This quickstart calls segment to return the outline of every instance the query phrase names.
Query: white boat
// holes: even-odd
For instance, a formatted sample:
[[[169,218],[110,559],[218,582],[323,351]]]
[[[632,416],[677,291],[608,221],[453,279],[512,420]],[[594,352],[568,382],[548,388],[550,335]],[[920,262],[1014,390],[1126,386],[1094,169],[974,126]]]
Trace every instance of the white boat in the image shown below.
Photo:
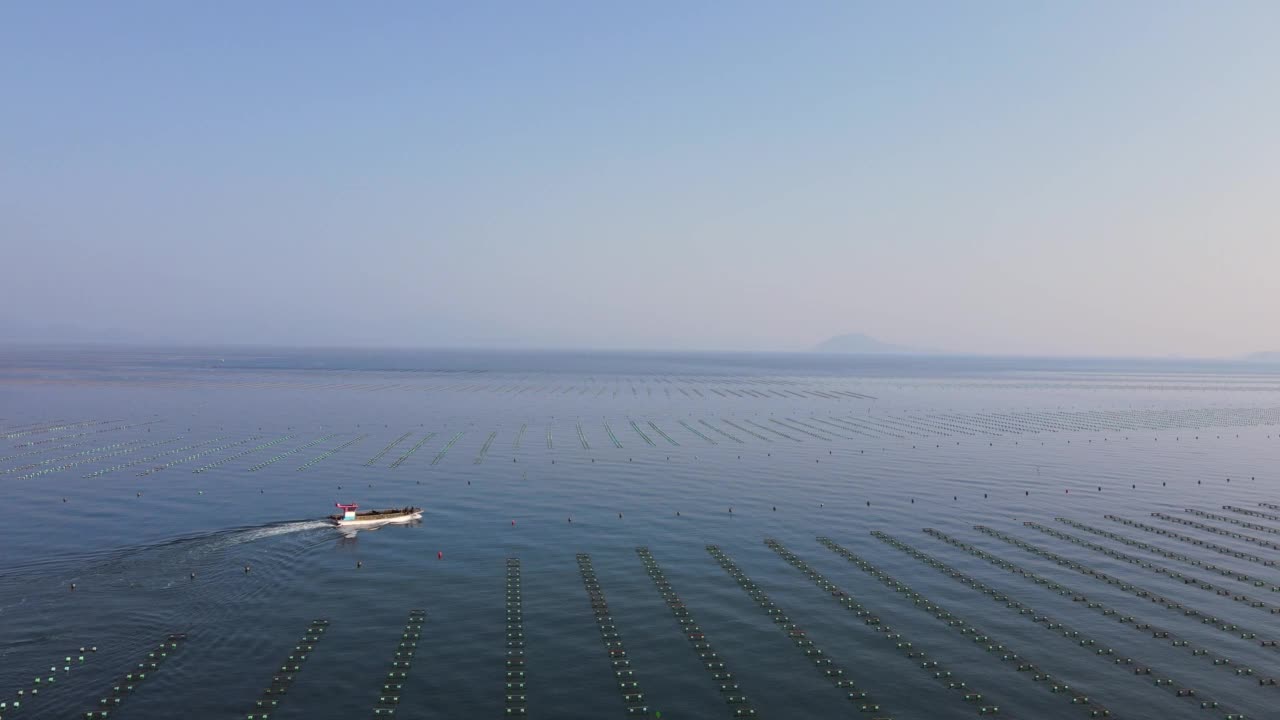
[[[367,526],[398,523],[406,523],[421,519],[423,510],[419,507],[408,507],[380,510],[374,510],[358,511],[358,504],[351,504],[335,503],[336,507],[343,511],[341,515],[331,515],[327,518],[334,524],[340,526]]]

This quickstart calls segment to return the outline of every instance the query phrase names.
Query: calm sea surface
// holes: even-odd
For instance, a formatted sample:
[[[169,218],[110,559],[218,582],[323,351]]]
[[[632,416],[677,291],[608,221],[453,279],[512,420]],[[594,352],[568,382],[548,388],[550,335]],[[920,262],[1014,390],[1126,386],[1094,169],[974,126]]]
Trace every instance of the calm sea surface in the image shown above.
[[[1280,646],[1280,367],[1179,361],[738,355],[245,350],[60,350],[0,349],[0,719],[25,718],[237,718],[550,718],[968,718],[988,711],[1005,718],[1279,718]],[[337,502],[425,508],[422,523],[345,534],[321,521]]]

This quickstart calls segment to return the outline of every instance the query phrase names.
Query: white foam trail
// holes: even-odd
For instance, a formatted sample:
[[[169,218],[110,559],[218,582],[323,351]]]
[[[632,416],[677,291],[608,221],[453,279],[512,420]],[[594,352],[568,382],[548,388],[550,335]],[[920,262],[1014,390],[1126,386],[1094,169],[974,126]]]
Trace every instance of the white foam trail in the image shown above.
[[[216,547],[227,547],[281,535],[330,527],[330,523],[323,520],[309,520],[303,521],[290,522],[256,528],[252,528],[228,534],[215,544]]]

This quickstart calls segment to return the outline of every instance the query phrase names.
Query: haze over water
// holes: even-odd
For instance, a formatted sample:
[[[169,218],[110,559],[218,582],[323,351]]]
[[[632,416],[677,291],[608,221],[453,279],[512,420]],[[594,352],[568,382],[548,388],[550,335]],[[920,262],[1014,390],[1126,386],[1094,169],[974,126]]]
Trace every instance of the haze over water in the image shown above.
[[[0,701],[24,700],[2,717],[74,717],[91,710],[171,632],[188,637],[111,712],[112,718],[245,717],[262,696],[278,700],[273,718],[371,716],[381,696],[397,695],[396,717],[487,717],[522,709],[531,717],[658,717],[853,717],[866,704],[875,718],[961,718],[996,705],[1004,718],[1073,718],[1103,708],[1116,717],[1267,717],[1278,656],[1268,645],[1280,574],[1270,563],[1280,512],[1273,469],[1280,458],[1280,371],[1265,365],[1189,362],[785,355],[218,350],[6,350],[0,375],[0,476],[9,510],[0,569]],[[372,507],[423,506],[422,524],[345,534],[319,521],[337,500]],[[425,610],[418,641],[394,693],[384,688],[411,609]],[[330,621],[281,694],[263,696],[315,619]],[[879,530],[996,590],[1000,603],[872,535]],[[922,531],[929,527],[1067,588],[1059,593]],[[918,604],[819,542],[822,535],[920,594]],[[522,647],[511,646],[507,558],[518,559]],[[609,622],[597,622],[578,555],[587,553]],[[856,600],[842,602],[786,561],[787,552]],[[1082,564],[1073,569],[974,528],[981,526]],[[636,549],[645,546],[680,604],[667,603]],[[513,651],[521,652],[522,692],[507,690]],[[702,638],[691,642],[671,607],[685,607]],[[853,687],[839,687],[817,658],[829,658]],[[1144,549],[1055,519],[1147,543]],[[953,615],[950,625],[918,605],[935,603]]]

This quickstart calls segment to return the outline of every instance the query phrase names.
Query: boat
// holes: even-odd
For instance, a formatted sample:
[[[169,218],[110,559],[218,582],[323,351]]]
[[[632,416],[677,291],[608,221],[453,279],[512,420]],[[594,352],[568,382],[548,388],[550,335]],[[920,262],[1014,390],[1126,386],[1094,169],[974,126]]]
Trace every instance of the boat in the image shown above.
[[[422,508],[409,506],[391,509],[358,511],[359,505],[353,504],[334,503],[336,507],[343,511],[341,515],[331,515],[327,518],[334,524],[340,526],[363,526],[410,522],[416,520],[420,520],[422,516]]]

